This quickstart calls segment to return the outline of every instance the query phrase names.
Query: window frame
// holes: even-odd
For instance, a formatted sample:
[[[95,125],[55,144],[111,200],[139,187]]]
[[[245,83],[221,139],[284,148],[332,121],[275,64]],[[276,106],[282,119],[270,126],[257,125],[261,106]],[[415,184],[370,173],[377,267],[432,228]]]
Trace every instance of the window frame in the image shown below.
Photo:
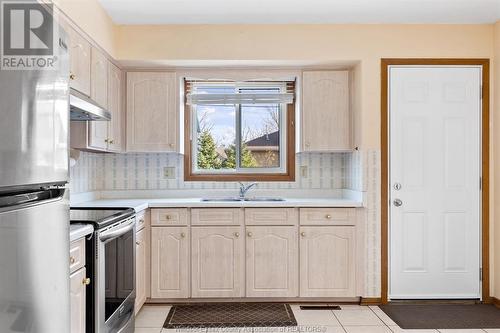
[[[235,171],[231,170],[216,170],[195,170],[196,164],[197,145],[192,142],[196,140],[195,115],[196,106],[187,105],[187,94],[184,94],[184,144],[185,155],[184,158],[184,181],[295,181],[295,100],[293,104],[281,104],[280,120],[280,168],[239,168]],[[236,144],[240,147],[241,125],[241,104],[237,104],[236,109]],[[271,82],[246,82],[235,85],[239,89],[249,86],[254,87],[257,85],[264,87],[272,85]],[[187,91],[188,80],[184,79],[184,92]],[[276,83],[284,84],[283,90],[287,88],[285,83],[277,80]],[[237,163],[240,164],[240,157],[238,153],[237,158]]]

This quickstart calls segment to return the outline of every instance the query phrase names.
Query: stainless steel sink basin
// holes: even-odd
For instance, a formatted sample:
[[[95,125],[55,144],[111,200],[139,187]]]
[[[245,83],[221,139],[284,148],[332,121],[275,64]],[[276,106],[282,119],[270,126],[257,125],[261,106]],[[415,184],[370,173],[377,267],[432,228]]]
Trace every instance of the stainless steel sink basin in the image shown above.
[[[227,202],[234,202],[243,201],[243,199],[242,198],[234,197],[225,197],[221,198],[202,198],[201,201],[206,202],[222,202],[220,201]]]
[[[232,197],[224,197],[222,198],[202,198],[201,201],[206,202],[229,202],[250,201],[254,201],[263,202],[270,201],[274,202],[285,201],[285,199],[284,198],[274,197],[252,197],[248,198]]]

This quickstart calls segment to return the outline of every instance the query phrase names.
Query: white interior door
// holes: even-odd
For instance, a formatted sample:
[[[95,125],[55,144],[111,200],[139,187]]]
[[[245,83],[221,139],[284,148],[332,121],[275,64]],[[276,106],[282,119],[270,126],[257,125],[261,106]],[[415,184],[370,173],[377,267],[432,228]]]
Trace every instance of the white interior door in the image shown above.
[[[433,299],[480,298],[480,204],[481,84],[481,67],[460,66],[391,66],[389,72],[390,162],[390,280],[389,299]]]

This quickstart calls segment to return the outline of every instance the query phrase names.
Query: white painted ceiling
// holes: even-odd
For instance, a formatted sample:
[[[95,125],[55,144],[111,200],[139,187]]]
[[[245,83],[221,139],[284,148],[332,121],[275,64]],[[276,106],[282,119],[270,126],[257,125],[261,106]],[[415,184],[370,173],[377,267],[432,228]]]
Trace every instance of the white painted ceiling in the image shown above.
[[[267,24],[304,23],[427,23],[490,23],[500,20],[500,0],[99,0],[116,24]]]

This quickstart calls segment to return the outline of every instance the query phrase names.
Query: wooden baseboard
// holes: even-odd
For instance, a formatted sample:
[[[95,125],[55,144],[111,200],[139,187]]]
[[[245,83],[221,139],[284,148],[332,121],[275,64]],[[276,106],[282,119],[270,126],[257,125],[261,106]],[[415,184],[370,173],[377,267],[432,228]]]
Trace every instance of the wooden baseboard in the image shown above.
[[[500,308],[500,299],[499,299],[495,297],[490,297],[489,299],[490,303],[492,303],[494,305],[498,308]]]
[[[361,298],[360,303],[362,305],[381,305],[382,303],[382,299],[380,298],[363,298],[365,297]]]

